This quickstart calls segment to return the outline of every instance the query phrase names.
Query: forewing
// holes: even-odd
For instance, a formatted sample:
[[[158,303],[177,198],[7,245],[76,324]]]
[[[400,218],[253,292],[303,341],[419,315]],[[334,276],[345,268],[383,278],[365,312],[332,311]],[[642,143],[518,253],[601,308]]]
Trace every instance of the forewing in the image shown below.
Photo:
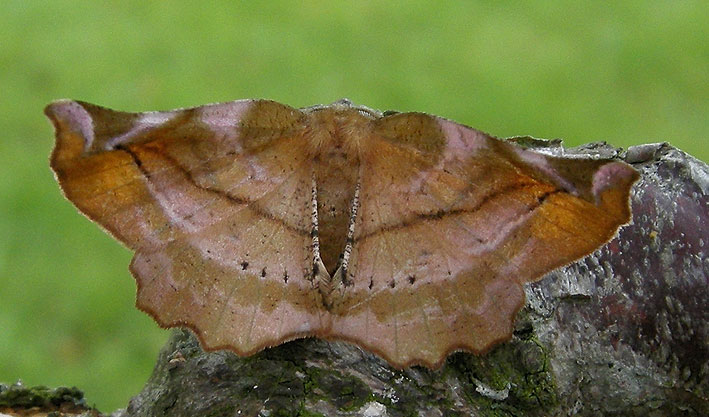
[[[586,255],[611,238],[619,226],[629,221],[628,193],[638,174],[625,163],[606,160],[585,160],[556,158],[529,151],[459,124],[422,114],[409,113],[381,119],[375,128],[370,146],[362,157],[360,205],[348,274],[353,285],[346,294],[333,319],[333,334],[354,341],[379,353],[391,363],[401,367],[414,363],[437,367],[452,350],[464,348],[479,353],[511,335],[514,316],[524,302],[523,283],[540,279],[546,272]]]
[[[47,106],[46,113],[55,126],[57,140],[51,163],[64,193],[82,212],[137,252],[130,267],[138,283],[137,306],[151,315],[163,326],[187,325],[197,332],[206,349],[229,348],[242,355],[320,330],[320,314],[311,289],[310,204],[311,170],[302,133],[304,116],[300,111],[270,101],[246,100],[167,112],[137,113],[117,112],[83,102],[59,101]]]

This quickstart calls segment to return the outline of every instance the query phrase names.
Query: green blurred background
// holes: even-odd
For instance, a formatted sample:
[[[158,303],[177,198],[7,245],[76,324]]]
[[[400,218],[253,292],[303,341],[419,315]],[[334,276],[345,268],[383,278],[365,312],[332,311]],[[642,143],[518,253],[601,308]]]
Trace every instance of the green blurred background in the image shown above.
[[[0,382],[10,383],[20,378],[27,384],[76,385],[85,390],[88,400],[107,412],[126,405],[130,396],[138,392],[149,375],[158,351],[168,335],[134,307],[135,287],[127,269],[131,254],[83,217],[63,199],[46,163],[54,140],[41,108],[55,98],[75,98],[130,111],[169,109],[240,98],[269,98],[298,107],[335,101],[343,96],[373,108],[422,111],[441,115],[500,136],[525,135],[565,139],[567,146],[603,140],[620,147],[665,140],[706,161],[709,157],[708,125],[709,91],[708,5],[706,1],[563,2],[563,7],[544,1],[501,7],[498,2],[364,1],[247,2],[43,1],[3,1],[0,7],[0,258]]]

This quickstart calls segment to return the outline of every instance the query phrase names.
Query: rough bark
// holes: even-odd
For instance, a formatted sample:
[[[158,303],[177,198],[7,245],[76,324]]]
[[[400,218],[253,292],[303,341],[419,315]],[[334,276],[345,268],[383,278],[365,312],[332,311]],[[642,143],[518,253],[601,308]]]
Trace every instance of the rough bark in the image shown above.
[[[633,222],[621,230],[617,238],[584,259],[553,272],[539,282],[526,286],[527,304],[518,317],[513,339],[481,357],[461,352],[452,355],[439,371],[416,367],[397,372],[380,359],[349,344],[311,339],[296,340],[244,359],[226,351],[205,353],[189,330],[176,330],[160,354],[154,372],[141,393],[133,398],[126,409],[115,412],[113,417],[164,416],[355,416],[608,416],[709,415],[709,319],[707,311],[709,264],[706,254],[709,241],[709,166],[668,145],[654,144],[633,147],[623,154],[602,143],[564,151],[558,141],[547,142],[529,138],[517,138],[520,143],[552,153],[571,153],[623,158],[643,174],[632,193]]]
[[[92,407],[88,406],[81,391],[74,387],[70,388],[62,387],[51,389],[44,386],[26,387],[20,381],[12,385],[0,384],[0,417],[8,417],[17,415],[31,417],[99,417],[100,413]]]

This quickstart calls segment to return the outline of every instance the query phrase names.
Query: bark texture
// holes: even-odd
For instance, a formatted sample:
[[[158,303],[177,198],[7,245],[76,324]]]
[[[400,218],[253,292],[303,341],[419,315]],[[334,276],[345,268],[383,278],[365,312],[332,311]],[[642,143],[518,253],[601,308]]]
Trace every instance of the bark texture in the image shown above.
[[[481,416],[617,415],[621,416],[709,415],[709,318],[707,314],[709,262],[706,253],[709,248],[709,167],[666,143],[636,146],[621,154],[604,143],[564,151],[558,143],[518,137],[518,142],[553,153],[571,153],[623,158],[643,174],[632,193],[633,223],[623,228],[614,240],[580,261],[553,272],[539,282],[527,286],[527,304],[518,317],[513,339],[481,357],[461,352],[451,356],[442,369],[433,372],[416,366],[399,372],[380,359],[349,344],[303,339],[272,348],[249,358],[240,358],[229,352],[204,353],[189,330],[176,330],[161,353],[153,374],[141,393],[134,397],[126,409],[117,411],[114,416],[311,416]]]
[[[0,384],[0,417],[22,416],[31,417],[100,417],[100,412],[87,404],[81,391],[76,388],[61,387],[53,389],[42,386],[26,387],[20,381],[12,385]]]

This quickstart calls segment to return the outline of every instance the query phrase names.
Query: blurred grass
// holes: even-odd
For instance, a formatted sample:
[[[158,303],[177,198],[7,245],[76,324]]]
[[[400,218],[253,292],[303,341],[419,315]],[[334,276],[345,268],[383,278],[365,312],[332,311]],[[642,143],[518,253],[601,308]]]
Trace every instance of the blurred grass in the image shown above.
[[[118,109],[137,111],[167,109],[242,98],[271,98],[297,107],[331,102],[344,96],[373,108],[423,111],[451,118],[499,136],[523,135],[564,139],[569,146],[603,139],[618,147],[665,140],[706,161],[709,157],[708,124],[709,84],[708,5],[700,1],[565,2],[561,7],[548,2],[517,3],[505,8],[486,3],[409,1],[401,2],[208,2],[149,2],[29,1],[5,0],[0,7],[0,115],[3,137],[0,141],[0,382],[12,382],[20,378],[27,384],[76,385],[85,390],[89,401],[108,411],[127,404],[127,400],[141,388],[167,335],[134,307],[134,283],[127,270],[131,254],[82,217],[61,196],[46,163],[53,141],[50,126],[43,116],[42,107],[57,97],[81,99]]]

